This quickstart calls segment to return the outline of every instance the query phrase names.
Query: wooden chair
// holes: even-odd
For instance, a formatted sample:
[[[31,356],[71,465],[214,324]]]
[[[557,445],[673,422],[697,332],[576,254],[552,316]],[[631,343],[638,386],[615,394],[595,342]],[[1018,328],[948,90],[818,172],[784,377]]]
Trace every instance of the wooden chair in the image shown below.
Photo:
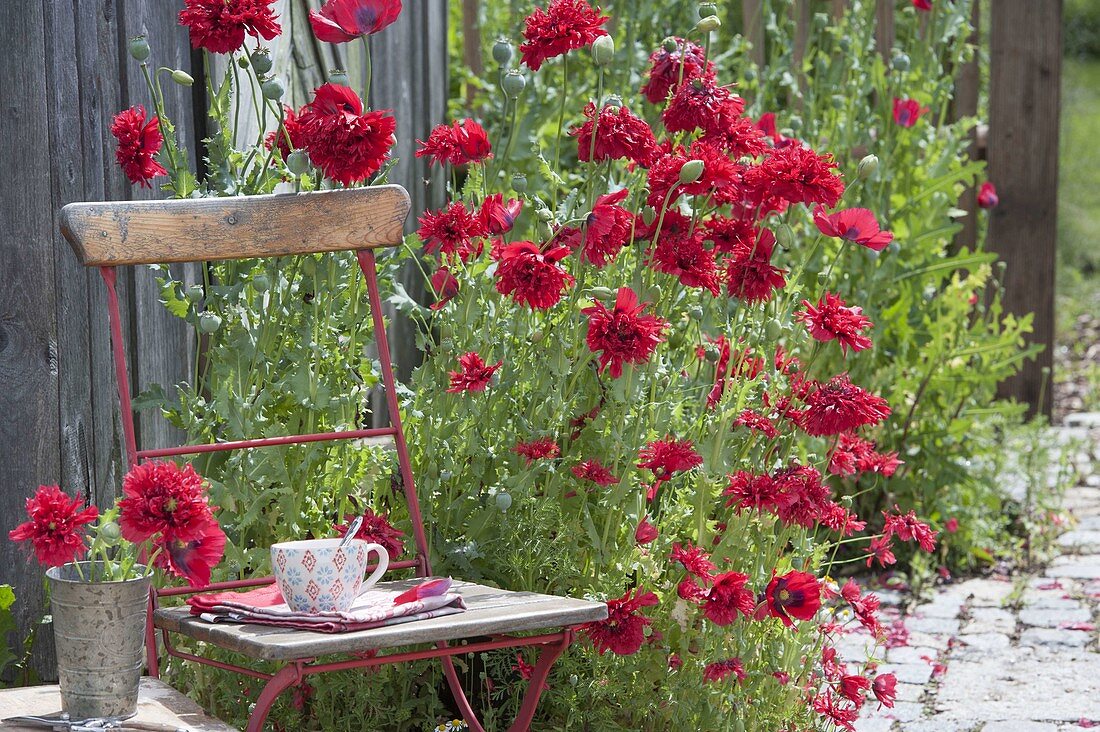
[[[390,569],[413,570],[417,579],[381,583],[404,588],[432,575],[427,541],[400,416],[377,281],[374,249],[400,244],[411,202],[402,187],[390,186],[299,194],[188,200],[69,204],[62,209],[61,230],[83,265],[99,267],[108,291],[108,310],[127,458],[131,467],[143,460],[327,440],[391,441],[396,451],[415,544],[415,559],[391,562]],[[137,448],[128,374],[116,288],[116,266],[269,257],[354,250],[365,277],[389,414],[389,427],[154,449]],[[158,677],[157,630],[168,655],[266,680],[247,727],[248,732],[260,732],[278,694],[315,674],[438,658],[462,716],[474,732],[484,732],[464,693],[451,656],[505,648],[537,647],[540,653],[512,731],[528,730],[551,665],[569,646],[579,625],[607,618],[606,604],[527,592],[515,592],[464,582],[454,583],[469,608],[465,613],[353,633],[327,634],[246,624],[210,624],[190,616],[187,607],[160,607],[159,599],[197,593],[190,588],[169,588],[152,592],[147,637],[148,673]],[[183,652],[171,643],[174,632],[256,659],[283,664],[272,674]],[[202,592],[261,586],[274,581],[269,577],[214,584]],[[355,654],[343,659],[321,661],[321,657]],[[540,630],[539,635],[509,635]]]

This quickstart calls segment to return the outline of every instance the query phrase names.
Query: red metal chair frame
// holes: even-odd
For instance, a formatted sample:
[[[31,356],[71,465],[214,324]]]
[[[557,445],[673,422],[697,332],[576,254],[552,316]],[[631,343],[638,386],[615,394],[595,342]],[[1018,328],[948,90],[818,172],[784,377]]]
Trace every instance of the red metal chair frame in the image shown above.
[[[391,562],[390,569],[414,569],[418,577],[432,576],[428,546],[398,405],[390,352],[382,311],[373,249],[353,248],[366,282],[390,422],[390,427],[247,440],[156,449],[138,449],[116,281],[116,266],[99,266],[107,291],[107,305],[127,461],[131,468],[143,460],[313,442],[393,436],[416,549],[416,559]],[[266,681],[246,728],[248,732],[260,732],[276,699],[284,690],[303,683],[309,675],[438,658],[459,711],[473,732],[485,732],[467,699],[452,661],[452,656],[506,648],[538,647],[539,655],[511,732],[528,731],[552,665],[573,642],[575,627],[567,627],[558,632],[524,637],[501,635],[458,646],[440,642],[427,649],[320,663],[308,657],[289,662],[273,675],[185,652],[173,645],[170,632],[162,628],[161,639],[168,656],[235,672]],[[160,671],[153,615],[163,598],[262,586],[274,582],[272,576],[255,579],[216,583],[199,590],[188,588],[154,589],[150,597],[146,639],[148,674],[158,678]],[[64,231],[88,266],[96,264],[78,245],[79,235]],[[178,257],[172,261],[202,261]],[[319,251],[341,251],[326,247]],[[301,194],[316,196],[328,193]]]

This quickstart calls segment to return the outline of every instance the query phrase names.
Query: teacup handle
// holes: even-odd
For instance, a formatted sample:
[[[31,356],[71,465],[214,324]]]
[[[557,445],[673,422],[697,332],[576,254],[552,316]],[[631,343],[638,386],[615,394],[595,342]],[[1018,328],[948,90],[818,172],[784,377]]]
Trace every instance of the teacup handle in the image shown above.
[[[368,588],[376,584],[388,569],[389,561],[389,556],[387,551],[382,545],[374,543],[368,543],[363,549],[369,554],[372,550],[378,553],[378,565],[372,574],[363,583],[363,588]]]

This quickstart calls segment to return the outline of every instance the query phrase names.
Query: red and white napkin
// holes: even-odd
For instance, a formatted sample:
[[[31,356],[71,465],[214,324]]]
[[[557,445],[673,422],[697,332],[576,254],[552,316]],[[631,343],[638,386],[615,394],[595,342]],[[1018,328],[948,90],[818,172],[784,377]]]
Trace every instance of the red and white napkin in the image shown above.
[[[461,595],[450,591],[451,579],[428,580],[408,590],[373,587],[361,593],[348,611],[313,614],[297,613],[286,604],[275,583],[246,592],[226,592],[192,596],[187,600],[191,614],[211,623],[230,622],[270,625],[327,633],[343,633],[420,620],[464,612],[466,607]]]

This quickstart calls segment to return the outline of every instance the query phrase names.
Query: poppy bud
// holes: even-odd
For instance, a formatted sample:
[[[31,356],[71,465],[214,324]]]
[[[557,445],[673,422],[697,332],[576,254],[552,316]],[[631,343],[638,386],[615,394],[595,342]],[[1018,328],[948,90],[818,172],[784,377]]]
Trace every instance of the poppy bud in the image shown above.
[[[547,208],[541,208],[536,211],[536,217],[541,221],[545,222],[549,222],[553,219],[553,215]]]
[[[265,274],[261,273],[252,278],[252,287],[258,292],[264,292],[268,290],[270,286],[270,278]]]
[[[261,90],[264,98],[274,101],[281,99],[285,91],[284,83],[277,77],[272,77],[265,80],[261,83]]]
[[[576,686],[579,682],[579,678],[577,674],[571,674],[568,679],[570,686]]]
[[[214,333],[221,327],[222,321],[218,315],[212,312],[204,312],[199,315],[198,322],[198,328],[201,333],[208,334]]]
[[[513,99],[518,98],[524,90],[526,86],[526,80],[520,71],[514,69],[507,72],[501,81],[501,87],[508,98]]]
[[[717,7],[715,3],[709,2],[699,3],[697,11],[700,19],[717,15]]]
[[[243,55],[238,57],[236,62],[239,67],[243,69],[247,69],[251,64],[248,56]]]
[[[303,175],[309,171],[310,167],[310,161],[307,153],[303,150],[296,150],[289,154],[286,163],[290,172],[297,176]]]
[[[899,53],[892,58],[891,65],[893,69],[904,72],[910,69],[910,57],[903,53]]]
[[[721,20],[715,15],[712,16],[704,17],[696,23],[696,29],[704,33],[708,33],[716,30],[721,27]]]
[[[140,35],[130,39],[128,46],[128,51],[132,58],[142,63],[149,58],[151,51],[145,35]]]
[[[689,307],[687,312],[690,318],[697,321],[702,319],[704,315],[704,311],[702,307],[696,304]]]
[[[789,250],[791,249],[794,243],[794,232],[790,225],[784,224],[779,226],[776,232],[776,241],[782,249]]]
[[[815,12],[813,16],[812,22],[815,28],[822,29],[827,28],[830,24],[830,17],[828,14],[820,12]]]
[[[256,49],[249,57],[251,63],[257,74],[266,74],[271,70],[273,63],[268,49]]]
[[[857,177],[863,181],[873,176],[878,170],[880,162],[878,157],[874,154],[870,154],[861,159],[857,167]]]
[[[450,481],[453,477],[453,473],[448,470],[442,470],[440,473],[440,479],[444,481]]]
[[[172,70],[171,79],[182,86],[189,87],[193,85],[194,79],[191,75],[180,69]]]
[[[772,340],[778,339],[782,335],[784,328],[782,323],[777,319],[771,319],[765,325],[765,333],[768,338]]]
[[[674,37],[666,37],[662,42],[662,46],[664,51],[668,53],[674,52],[679,48],[677,41]]]
[[[198,284],[193,284],[187,288],[186,293],[185,293],[188,300],[195,303],[202,301],[205,295],[203,286]]]
[[[616,291],[609,287],[598,286],[589,288],[585,292],[586,295],[594,299],[602,299],[604,300],[614,298],[616,295]]]
[[[340,86],[349,86],[349,80],[346,71],[341,69],[332,69],[328,75],[328,82]]]
[[[685,185],[693,183],[697,181],[702,177],[705,166],[703,161],[698,159],[694,159],[686,162],[682,167],[679,173],[679,183]]]
[[[642,210],[642,217],[643,223],[647,226],[652,226],[656,220],[657,216],[657,210],[652,206],[647,205]]]
[[[900,250],[900,243],[895,239],[888,245],[887,250],[892,254],[897,254]]]
[[[453,351],[454,347],[454,343],[452,339],[448,338],[444,338],[440,343],[440,349],[445,352],[449,352]]]
[[[492,48],[492,56],[495,61],[502,66],[507,64],[513,58],[513,49],[512,45],[508,40],[501,38],[496,41]]]
[[[496,495],[495,499],[497,507],[501,512],[507,512],[510,507],[511,507],[513,500],[510,494],[506,492],[501,492]]]
[[[537,329],[531,333],[529,340],[533,343],[538,343],[542,341],[545,336],[544,331]]]
[[[528,182],[526,176],[522,174],[514,174],[511,181],[512,189],[518,193],[523,193],[527,191],[528,187]]]
[[[115,546],[119,541],[121,537],[121,531],[119,525],[113,521],[109,521],[102,524],[98,529],[97,534],[99,539],[109,546]]]
[[[609,34],[595,39],[591,46],[591,51],[594,63],[598,66],[605,66],[609,64],[614,60],[615,50],[615,44],[613,39]]]
[[[653,285],[647,292],[646,301],[651,302],[657,302],[661,299],[662,293],[662,288],[658,285]]]

